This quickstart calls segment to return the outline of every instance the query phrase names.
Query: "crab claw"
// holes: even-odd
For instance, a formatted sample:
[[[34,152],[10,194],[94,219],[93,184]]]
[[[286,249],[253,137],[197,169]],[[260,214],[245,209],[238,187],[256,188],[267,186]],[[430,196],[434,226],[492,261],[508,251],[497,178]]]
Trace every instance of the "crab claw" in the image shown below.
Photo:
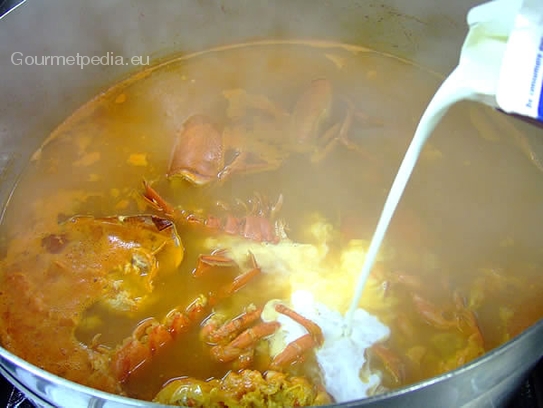
[[[183,128],[178,134],[171,158],[167,176],[170,178],[175,177],[180,177],[196,185],[204,185],[216,180],[219,173],[224,167],[224,155],[223,138],[221,134],[207,117],[203,115],[193,115],[184,123]]]
[[[308,334],[300,337],[294,341],[288,344],[282,352],[275,356],[270,365],[270,370],[275,370],[280,371],[292,364],[301,361],[306,351],[315,347],[318,345],[312,335]]]
[[[261,323],[244,331],[230,343],[225,346],[218,345],[211,348],[211,354],[214,359],[223,363],[232,361],[238,358],[249,348],[253,348],[259,340],[272,334],[280,328],[280,323],[276,322],[270,322],[268,323]]]
[[[287,345],[283,351],[274,357],[269,368],[275,370],[281,370],[294,363],[301,361],[308,350],[321,346],[324,342],[322,331],[318,325],[302,316],[293,310],[278,302],[274,307],[277,312],[287,316],[301,325],[308,331],[308,334],[302,336]]]

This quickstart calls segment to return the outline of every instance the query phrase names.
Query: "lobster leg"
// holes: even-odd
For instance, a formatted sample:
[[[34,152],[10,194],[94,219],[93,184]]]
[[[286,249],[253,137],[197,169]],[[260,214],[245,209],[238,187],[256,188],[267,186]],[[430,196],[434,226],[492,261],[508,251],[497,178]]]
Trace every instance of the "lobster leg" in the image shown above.
[[[197,278],[203,276],[208,273],[210,269],[218,267],[225,267],[223,268],[233,267],[237,266],[236,262],[222,253],[226,252],[224,250],[216,251],[210,255],[199,255],[198,260],[197,267],[192,271],[193,276]]]
[[[315,344],[319,346],[323,344],[324,340],[323,336],[322,331],[318,325],[300,315],[296,312],[280,303],[275,306],[276,311],[289,317],[294,320],[298,323],[302,325],[307,330],[314,340]]]
[[[259,340],[272,334],[281,326],[278,322],[270,322],[266,323],[261,323],[244,331],[231,342],[225,346],[219,345],[211,347],[211,355],[216,360],[224,363],[232,361],[236,359],[248,349],[254,347]]]
[[[305,352],[317,346],[317,344],[313,336],[309,334],[303,336],[288,344],[282,352],[275,356],[270,365],[270,370],[276,370],[280,371],[289,365],[299,361],[303,358]]]
[[[318,325],[302,316],[293,310],[280,303],[275,305],[275,310],[279,313],[284,314],[303,326],[309,333],[288,344],[285,349],[272,360],[270,367],[273,370],[280,370],[291,364],[301,361],[308,350],[322,345],[324,341],[322,331]]]
[[[174,208],[168,203],[152,188],[148,182],[144,180],[143,183],[144,190],[143,197],[151,206],[157,210],[162,212],[169,217],[174,217],[176,212]]]
[[[207,329],[206,325],[202,330],[202,335],[206,341],[215,344],[226,340],[230,340],[240,331],[248,328],[260,318],[262,311],[262,307],[249,312],[246,312],[227,322],[221,326],[211,330],[213,331],[206,333]]]

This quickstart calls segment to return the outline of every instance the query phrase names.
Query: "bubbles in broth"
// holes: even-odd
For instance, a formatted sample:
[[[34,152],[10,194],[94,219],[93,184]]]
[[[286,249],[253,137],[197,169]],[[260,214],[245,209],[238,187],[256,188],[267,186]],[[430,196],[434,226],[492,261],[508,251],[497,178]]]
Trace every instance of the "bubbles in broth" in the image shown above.
[[[360,305],[368,321],[356,381],[362,387],[359,395],[338,396],[322,364],[331,332],[326,322],[346,312],[361,264],[391,182],[426,104],[442,79],[408,62],[364,48],[325,43],[258,43],[227,47],[167,61],[119,83],[75,112],[48,137],[29,163],[8,204],[2,226],[4,249],[0,287],[0,337],[2,346],[39,367],[85,385],[131,397],[174,404],[239,404],[240,381],[253,387],[241,393],[256,404],[309,405],[366,397],[422,380],[459,367],[513,337],[539,319],[543,310],[539,273],[543,254],[537,244],[541,238],[541,171],[527,160],[526,144],[516,147],[526,128],[485,108],[465,101],[452,108],[426,146],[396,214]]]

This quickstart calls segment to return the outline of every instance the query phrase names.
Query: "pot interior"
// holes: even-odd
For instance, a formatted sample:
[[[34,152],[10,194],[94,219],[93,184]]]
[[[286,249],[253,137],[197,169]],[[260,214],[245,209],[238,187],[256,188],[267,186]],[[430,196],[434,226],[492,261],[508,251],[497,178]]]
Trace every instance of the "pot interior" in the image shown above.
[[[96,219],[120,215],[163,214],[146,205],[141,198],[141,179],[145,179],[171,203],[201,214],[213,214],[217,200],[223,203],[220,215],[233,214],[245,221],[263,206],[269,212],[281,194],[284,202],[278,214],[290,225],[286,233],[291,241],[329,250],[330,256],[321,260],[339,267],[313,284],[308,270],[283,281],[270,273],[255,284],[253,295],[240,293],[225,303],[223,312],[231,317],[251,303],[263,304],[272,297],[287,298],[292,289],[312,290],[318,299],[344,312],[359,264],[342,265],[349,249],[363,248],[370,239],[387,192],[422,111],[442,79],[435,71],[444,72],[456,62],[453,51],[461,41],[463,6],[433,14],[414,4],[407,10],[383,3],[332,6],[324,2],[314,10],[311,26],[303,26],[296,17],[300,1],[289,16],[282,12],[261,31],[244,20],[243,33],[217,41],[218,32],[189,37],[170,23],[145,45],[133,43],[119,27],[111,29],[111,52],[127,56],[146,50],[152,57],[163,57],[174,49],[188,51],[204,49],[219,43],[265,36],[290,40],[246,42],[197,55],[183,55],[108,89],[130,71],[123,67],[56,67],[11,64],[7,73],[28,79],[23,90],[16,80],[2,90],[15,97],[5,110],[6,178],[19,183],[16,190],[4,186],[4,196],[11,196],[3,217],[5,252],[4,285],[19,285],[29,299],[37,299],[39,286],[17,273],[29,248],[61,265],[64,239],[98,227],[93,222],[67,231],[65,221],[79,215],[90,215]],[[542,312],[538,274],[543,256],[536,243],[541,239],[541,169],[538,163],[538,133],[534,128],[468,101],[454,106],[427,145],[392,224],[372,288],[361,304],[392,329],[387,348],[401,355],[397,368],[374,357],[374,364],[383,374],[382,386],[393,389],[439,375],[501,345],[538,321]],[[259,263],[257,247],[235,237],[210,237],[208,230],[187,230],[175,219],[184,249],[166,253],[183,259],[179,275],[151,277],[134,289],[138,299],[155,292],[133,310],[121,301],[121,310],[109,307],[120,298],[112,296],[106,303],[94,301],[72,309],[77,328],[66,331],[87,348],[116,348],[145,317],[163,318],[172,307],[185,307],[201,293],[213,292],[212,286],[236,276],[232,269],[220,281],[191,284],[198,255],[225,247],[240,265],[249,249]],[[270,168],[249,174],[242,170],[218,186],[198,188],[185,181],[166,179],[179,136],[191,116],[204,114],[220,131],[230,130],[223,166],[228,165],[246,148],[252,164],[265,162]],[[326,78],[334,87],[334,104],[326,124],[345,126],[347,115],[353,116],[348,142],[329,148],[324,139],[316,139],[306,148],[292,143],[288,128],[301,94],[318,78]],[[151,399],[165,381],[155,371],[173,356],[185,361],[200,346],[194,329],[181,351],[167,353],[122,385],[123,391],[136,398]],[[216,18],[223,28],[234,25],[241,11],[236,4],[227,2],[220,7],[201,5],[189,15],[197,16],[194,26]],[[144,21],[142,28],[130,28],[144,35],[151,21],[174,18],[140,4],[129,11],[125,21]],[[203,379],[218,375],[217,367],[193,363],[186,372],[172,364],[163,375],[171,378],[185,375]],[[64,266],[39,277],[59,283],[50,294],[56,301],[73,288],[69,282],[56,281]],[[50,11],[23,5],[5,25],[45,13],[45,22]],[[106,27],[120,3],[91,7]],[[43,54],[49,50],[34,40],[20,39],[22,45]],[[47,97],[59,102],[52,112],[44,111],[37,103]],[[449,58],[441,58],[427,37],[434,37],[443,49],[450,49]],[[160,287],[184,287],[184,302],[177,301],[177,292],[158,292]],[[322,31],[319,20],[337,15],[335,26]],[[18,354],[32,355],[32,346],[12,339],[12,344],[21,344]],[[67,7],[68,15],[80,15],[82,5]],[[51,37],[67,26],[45,26]],[[84,23],[77,27],[81,35],[95,28]],[[254,11],[267,10],[270,4],[257,1]],[[18,294],[3,303],[8,310],[17,302]],[[2,45],[2,56],[17,49],[12,45]],[[165,46],[157,46],[158,37],[174,39]],[[290,249],[283,258],[307,256]],[[314,226],[330,230],[328,235],[314,234]],[[85,105],[101,86],[104,93]],[[59,49],[69,53],[71,45],[60,43]],[[258,102],[235,99],[248,94]],[[484,342],[472,345],[477,331]],[[60,83],[45,81],[45,71]],[[88,269],[84,269],[84,279],[93,279]],[[82,40],[81,45],[89,51],[94,47]],[[189,154],[206,155],[206,150],[195,150]],[[268,273],[274,268],[260,259]],[[160,258],[163,273],[169,262]],[[303,40],[310,37],[324,39],[320,42]],[[82,105],[66,122],[62,120]],[[478,327],[469,322],[475,315]]]

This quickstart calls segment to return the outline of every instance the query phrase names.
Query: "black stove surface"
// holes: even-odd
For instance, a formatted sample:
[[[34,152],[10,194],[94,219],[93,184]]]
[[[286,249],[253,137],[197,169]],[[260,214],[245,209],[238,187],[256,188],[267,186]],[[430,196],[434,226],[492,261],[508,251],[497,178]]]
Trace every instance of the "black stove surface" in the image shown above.
[[[543,408],[543,358],[527,379],[516,393],[506,408]],[[0,375],[0,407],[13,408],[35,408],[35,406],[16,388],[4,378]]]
[[[543,358],[535,368],[530,375],[514,396],[509,405],[510,408],[543,408]]]
[[[23,394],[4,378],[0,376],[0,407],[13,408],[35,408],[35,405],[28,400]]]
[[[25,0],[0,0],[0,17],[7,13],[9,11],[14,8],[19,4],[23,2]]]

